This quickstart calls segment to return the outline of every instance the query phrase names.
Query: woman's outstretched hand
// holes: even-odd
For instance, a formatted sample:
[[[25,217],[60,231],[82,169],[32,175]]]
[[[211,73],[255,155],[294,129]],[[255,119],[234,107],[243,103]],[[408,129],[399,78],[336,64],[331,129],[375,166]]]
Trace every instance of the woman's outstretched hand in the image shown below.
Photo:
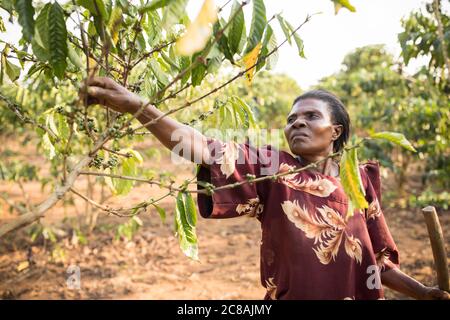
[[[84,83],[79,93],[79,97],[85,101],[87,95],[87,105],[96,104],[100,104],[110,108],[115,111],[122,113],[135,113],[143,103],[141,98],[137,95],[131,92],[110,78],[106,77],[92,77],[87,80],[87,89]]]
[[[421,300],[450,300],[450,295],[448,292],[438,289],[440,288],[434,287],[425,287],[424,292],[421,298]]]

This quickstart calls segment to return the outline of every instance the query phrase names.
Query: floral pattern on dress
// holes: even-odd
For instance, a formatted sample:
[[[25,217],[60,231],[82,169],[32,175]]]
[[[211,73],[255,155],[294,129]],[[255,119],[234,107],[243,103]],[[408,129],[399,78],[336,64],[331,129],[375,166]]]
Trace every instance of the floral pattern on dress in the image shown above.
[[[293,189],[306,192],[313,195],[321,197],[327,197],[337,189],[337,186],[327,179],[324,179],[318,176],[314,179],[307,179],[303,180],[300,178],[295,178],[297,175],[297,173],[293,173],[278,177],[278,181]],[[279,168],[278,173],[288,172],[290,170],[294,170],[295,167],[282,162]]]
[[[260,199],[256,197],[248,200],[247,203],[243,204],[238,204],[236,208],[236,212],[240,215],[247,215],[250,217],[257,217],[262,213],[264,206],[260,203]]]
[[[222,143],[222,147],[220,151],[221,155],[217,160],[217,163],[220,164],[220,169],[221,173],[225,175],[227,178],[233,174],[235,170],[236,166],[236,161],[239,157],[239,153],[240,145],[233,141],[231,141],[226,143]]]
[[[374,219],[375,219],[381,215],[381,208],[379,202],[377,198],[375,198],[369,205],[368,209],[367,210],[367,220]]]
[[[388,248],[384,248],[379,252],[375,253],[376,263],[377,261],[377,266],[383,269],[385,268],[385,264],[388,259],[389,261],[390,255]]]
[[[346,231],[347,224],[343,217],[335,210],[325,205],[317,209],[318,212],[316,216],[310,214],[306,208],[300,206],[297,200],[292,201],[284,201],[281,205],[284,212],[290,221],[298,228],[304,232],[307,238],[314,240],[313,250],[321,263],[326,265],[335,260],[339,250],[342,241],[344,240],[345,251],[349,257],[361,264],[362,258],[362,252],[361,241],[352,235],[348,235]]]
[[[271,277],[267,280],[266,281],[266,286],[268,297],[269,295],[272,300],[276,300],[276,295],[277,287],[275,283],[274,284],[274,279],[275,278]]]

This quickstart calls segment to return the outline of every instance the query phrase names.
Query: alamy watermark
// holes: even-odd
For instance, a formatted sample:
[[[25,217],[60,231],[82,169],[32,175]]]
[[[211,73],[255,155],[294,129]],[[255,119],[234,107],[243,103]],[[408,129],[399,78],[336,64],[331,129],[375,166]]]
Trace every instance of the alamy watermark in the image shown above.
[[[381,271],[381,267],[377,265],[369,265],[367,268],[366,273],[370,275],[369,276],[366,281],[367,288],[371,290],[379,290],[382,288],[381,275],[380,277]]]
[[[66,285],[68,289],[75,290],[80,290],[81,288],[81,274],[80,267],[76,265],[71,265],[67,268],[66,272],[68,276],[66,280]]]

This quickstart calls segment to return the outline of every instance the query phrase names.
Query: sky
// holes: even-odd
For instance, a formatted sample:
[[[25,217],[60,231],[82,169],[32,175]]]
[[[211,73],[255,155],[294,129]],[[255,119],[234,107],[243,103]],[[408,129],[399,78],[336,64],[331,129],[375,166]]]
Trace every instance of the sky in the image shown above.
[[[290,47],[288,43],[281,47],[278,62],[274,71],[278,73],[284,73],[295,79],[301,87],[305,89],[317,83],[317,81],[340,70],[342,61],[346,54],[359,47],[372,44],[385,44],[388,51],[398,58],[401,51],[397,39],[397,35],[401,30],[401,19],[409,14],[412,10],[424,7],[425,0],[349,0],[357,10],[354,14],[343,8],[335,16],[333,3],[329,0],[265,0],[267,15],[268,19],[275,14],[282,12],[283,16],[295,27],[305,20],[306,15],[321,12],[320,16],[316,15],[298,32],[305,44],[306,60],[298,56],[296,47]],[[202,0],[190,0],[187,10],[191,20],[195,18],[203,2]],[[17,40],[20,33],[20,27],[11,28],[12,33],[0,35],[3,40]],[[285,38],[276,20],[273,25],[279,43]],[[417,61],[413,60],[409,69],[411,73],[426,61],[424,59]],[[245,11],[247,26],[251,20],[251,5],[246,5]],[[448,12],[450,1],[443,0],[444,11]],[[224,11],[224,15],[228,18],[231,2]],[[220,6],[227,0],[216,0],[216,4]],[[4,11],[0,10],[4,18]]]
[[[359,47],[372,44],[385,44],[387,49],[397,58],[400,54],[401,50],[397,40],[397,35],[401,30],[401,18],[407,16],[412,10],[424,7],[424,0],[349,0],[357,11],[353,13],[343,8],[335,16],[333,3],[329,0],[265,0],[268,19],[279,12],[295,27],[301,24],[308,13],[323,12],[315,17],[298,31],[304,42],[306,59],[302,59],[298,56],[296,47],[290,47],[288,43],[281,48],[278,62],[274,71],[287,74],[296,80],[302,88],[306,88],[317,83],[319,79],[339,71],[343,59],[346,54]],[[279,43],[286,38],[276,22],[275,33]],[[413,61],[409,71],[412,71],[425,62],[421,61]],[[246,15],[246,21],[250,21],[251,15],[250,10]],[[218,5],[227,1],[215,0]]]

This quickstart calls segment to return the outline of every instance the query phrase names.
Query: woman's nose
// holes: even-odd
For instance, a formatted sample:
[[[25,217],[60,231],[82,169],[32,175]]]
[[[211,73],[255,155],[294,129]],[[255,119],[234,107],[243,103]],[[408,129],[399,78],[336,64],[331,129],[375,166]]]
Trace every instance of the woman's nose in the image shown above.
[[[302,118],[297,118],[294,122],[292,126],[296,128],[306,127],[306,123],[304,119]]]

